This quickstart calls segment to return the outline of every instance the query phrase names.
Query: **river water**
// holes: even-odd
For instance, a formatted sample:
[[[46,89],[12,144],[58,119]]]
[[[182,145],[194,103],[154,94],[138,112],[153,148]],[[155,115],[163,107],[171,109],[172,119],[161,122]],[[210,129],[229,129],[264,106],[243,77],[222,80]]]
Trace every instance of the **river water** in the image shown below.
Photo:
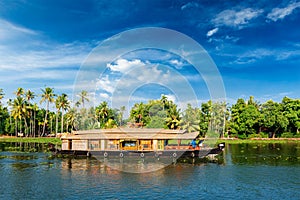
[[[128,173],[112,169],[95,159],[77,159],[53,158],[46,153],[0,152],[0,199],[184,199],[300,199],[300,144],[289,143],[291,144],[243,144],[227,145],[219,163],[181,164],[177,163],[156,171],[148,173]]]

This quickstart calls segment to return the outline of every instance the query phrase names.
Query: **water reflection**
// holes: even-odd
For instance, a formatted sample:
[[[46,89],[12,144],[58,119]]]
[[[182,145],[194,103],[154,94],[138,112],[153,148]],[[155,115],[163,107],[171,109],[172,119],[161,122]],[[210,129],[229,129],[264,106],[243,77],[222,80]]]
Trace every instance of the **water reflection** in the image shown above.
[[[0,152],[0,182],[0,199],[129,199],[180,199],[184,198],[207,199],[282,199],[282,193],[286,199],[296,199],[300,196],[299,187],[300,180],[299,167],[300,162],[299,155],[299,144],[256,144],[244,145],[227,145],[224,155],[225,165],[207,163],[191,164],[180,163],[172,164],[153,172],[145,173],[127,173],[123,171],[114,169],[94,158],[55,158],[49,156],[52,154],[40,153]],[[133,168],[143,168],[143,161],[139,160],[139,165]],[[294,159],[286,159],[290,156]]]
[[[48,144],[39,143],[25,142],[0,142],[0,150],[3,151],[13,151],[30,152],[43,152],[48,151]]]
[[[248,164],[255,165],[253,164],[268,165],[287,165],[300,164],[300,143],[289,143],[285,144],[281,143],[273,143],[271,144],[259,143],[256,144],[241,144],[227,145],[226,149],[227,153],[226,154],[231,156],[230,161],[235,164]]]

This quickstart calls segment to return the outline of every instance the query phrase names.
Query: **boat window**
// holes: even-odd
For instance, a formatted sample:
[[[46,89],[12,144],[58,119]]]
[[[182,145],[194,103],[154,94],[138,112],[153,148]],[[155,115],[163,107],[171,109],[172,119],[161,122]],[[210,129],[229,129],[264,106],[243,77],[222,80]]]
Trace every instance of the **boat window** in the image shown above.
[[[124,147],[132,147],[136,146],[136,142],[134,141],[124,141],[123,144]]]

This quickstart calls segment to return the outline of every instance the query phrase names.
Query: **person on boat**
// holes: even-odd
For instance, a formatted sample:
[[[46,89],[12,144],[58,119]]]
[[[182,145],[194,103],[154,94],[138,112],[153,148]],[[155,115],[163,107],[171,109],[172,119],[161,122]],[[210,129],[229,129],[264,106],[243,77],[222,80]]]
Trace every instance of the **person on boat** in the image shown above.
[[[194,138],[191,142],[192,147],[195,149],[196,147],[196,140]]]

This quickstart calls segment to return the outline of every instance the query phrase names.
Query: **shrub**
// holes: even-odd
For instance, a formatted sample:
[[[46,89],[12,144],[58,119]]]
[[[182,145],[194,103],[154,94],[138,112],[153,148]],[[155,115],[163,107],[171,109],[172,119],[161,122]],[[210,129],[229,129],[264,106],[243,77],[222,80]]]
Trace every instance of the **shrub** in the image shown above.
[[[281,134],[281,138],[291,138],[295,137],[293,133],[290,132],[286,132]]]
[[[240,135],[239,133],[238,138],[241,139],[246,139],[247,138],[246,134],[245,134]]]

